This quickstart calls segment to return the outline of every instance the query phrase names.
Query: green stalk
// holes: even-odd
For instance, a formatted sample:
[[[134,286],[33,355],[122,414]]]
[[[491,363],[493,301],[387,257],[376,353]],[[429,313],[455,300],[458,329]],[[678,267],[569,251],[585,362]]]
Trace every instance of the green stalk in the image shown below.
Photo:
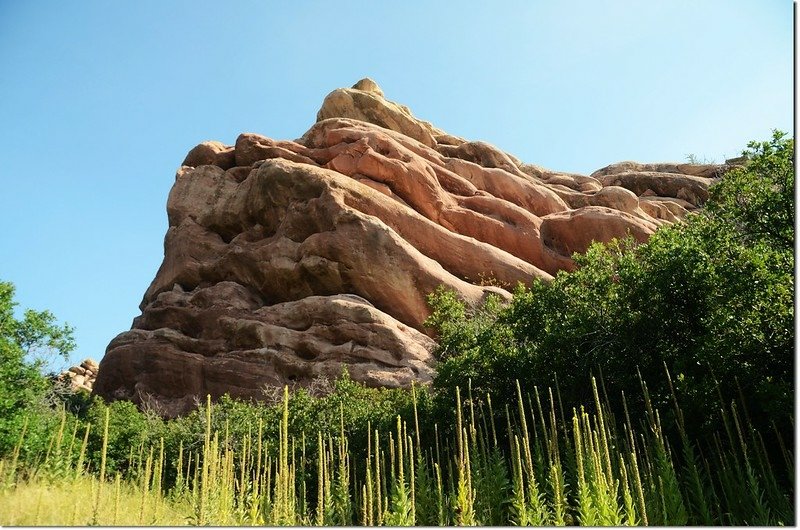
[[[202,469],[199,490],[199,504],[197,512],[197,526],[205,526],[207,523],[207,503],[210,484],[211,446],[211,397],[209,393],[207,397],[205,423],[205,434],[204,441]]]
[[[464,450],[462,436],[462,417],[461,404],[460,389],[457,385],[456,390],[456,418],[457,440],[458,455],[459,463],[463,462],[464,458]]]
[[[113,513],[112,526],[118,526],[118,517],[120,500],[121,490],[120,492],[121,481],[121,477],[118,471],[115,478],[115,496]]]
[[[72,461],[74,445],[77,438],[77,433],[79,425],[77,421],[74,422],[73,432],[70,439],[70,444],[67,452],[67,456],[70,466],[72,465]]]
[[[579,523],[583,526],[596,526],[598,523],[595,516],[595,511],[586,478],[584,462],[584,448],[583,435],[577,411],[573,408],[573,432],[577,469],[578,491],[578,505]]]
[[[543,435],[545,443],[545,447],[550,447],[550,440],[551,436],[548,432],[545,422],[545,416],[541,402],[538,387],[534,385],[534,394],[536,399],[537,409],[539,413],[539,421],[540,425]],[[534,426],[534,431],[536,430]]]
[[[434,468],[436,476],[437,486],[437,496],[438,518],[438,522],[439,526],[446,526],[447,524],[445,519],[444,506],[444,499],[442,486],[441,471],[438,462],[434,464]]]
[[[324,442],[322,436],[321,431],[318,431],[318,459],[317,464],[318,486],[317,502],[316,523],[317,526],[325,526],[325,513],[324,476],[325,472],[324,457]]]
[[[637,457],[635,452],[631,452],[630,456],[632,468],[634,483],[637,495],[637,500],[643,525],[648,527],[648,520],[644,496],[644,492],[640,474],[638,464]]]
[[[374,524],[373,509],[374,511],[373,498],[372,467],[372,439],[371,424],[368,420],[367,427],[367,447],[365,479],[363,495],[364,495],[364,513],[363,524],[366,526],[373,526]]]
[[[566,526],[565,518],[567,505],[566,502],[566,495],[563,472],[560,461],[556,460],[550,470],[550,476],[553,492],[553,498],[554,526]]]
[[[20,453],[28,425],[28,417],[25,416],[18,441],[13,450],[11,469],[11,477],[15,476]],[[76,479],[79,475],[82,467],[84,454],[86,449],[86,445],[88,441],[88,430],[91,424],[87,424],[87,428],[79,460],[78,469],[76,472]]]
[[[783,438],[780,433],[776,424],[773,420],[771,424],[780,448],[782,456],[786,465],[787,473],[788,477],[794,477],[794,459],[791,453],[787,449],[784,442]]]
[[[306,472],[306,442],[305,430],[302,431],[301,467],[302,476],[301,481],[301,502],[300,509],[301,515],[304,520],[308,520],[309,518],[308,514],[307,497]]]
[[[375,457],[374,461],[375,469],[375,497],[376,501],[375,506],[377,513],[376,512],[375,524],[381,524],[384,514],[382,507],[382,492],[383,484],[381,472],[380,442],[378,430],[375,430]]]
[[[362,486],[362,493],[361,516],[362,526],[370,526],[369,521],[369,514],[368,510],[367,501],[368,491],[366,483]]]
[[[418,416],[417,400],[416,387],[412,381],[412,398],[414,417],[414,422],[416,441],[416,445],[417,453],[421,454],[420,432]]]
[[[109,407],[105,407],[104,425],[101,452],[101,462],[99,480],[93,506],[93,521],[96,521],[99,511],[101,490],[102,490],[105,480],[105,476],[108,442],[108,431],[110,415],[110,411]]]
[[[493,410],[492,406],[491,397],[489,393],[486,394],[487,399],[487,403],[489,411],[489,419],[491,428],[493,447],[497,447],[498,446],[496,430]]]
[[[625,516],[626,514],[625,524],[629,526],[637,526],[633,497],[631,493],[626,466],[623,458],[620,458],[620,471],[622,479],[622,490],[625,509]]]
[[[160,438],[159,454],[158,459],[155,465],[152,482],[152,488],[156,493],[154,498],[153,517],[154,521],[158,521],[159,507],[159,501],[161,498],[163,476],[164,456],[164,444],[163,437]]]
[[[598,392],[596,381],[594,377],[592,379],[592,388],[596,406],[597,408],[597,419],[599,423],[599,427],[600,437],[599,436],[600,447],[603,453],[605,467],[605,471],[608,482],[610,483],[614,480],[612,471],[609,444],[607,436],[604,415]]]
[[[410,436],[408,436],[408,451],[409,471],[410,493],[411,510],[410,517],[410,525],[414,526],[416,523],[415,477],[415,468],[414,451]]]
[[[138,523],[139,527],[144,525],[144,515],[146,506],[146,502],[149,489],[153,459],[153,452],[151,447],[150,453],[146,461],[145,468],[145,474],[142,483],[142,491]]]
[[[513,497],[511,502],[513,510],[517,518],[514,524],[518,526],[528,526],[530,523],[527,511],[527,505],[525,497],[525,493],[524,476],[522,470],[520,445],[517,435],[514,435],[513,441],[512,458],[513,473],[512,480],[512,487]]]

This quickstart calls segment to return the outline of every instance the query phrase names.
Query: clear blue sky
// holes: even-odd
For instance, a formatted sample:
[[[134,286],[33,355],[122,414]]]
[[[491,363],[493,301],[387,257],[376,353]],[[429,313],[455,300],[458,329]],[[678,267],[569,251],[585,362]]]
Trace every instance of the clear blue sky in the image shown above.
[[[130,327],[142,297],[161,262],[167,223],[165,205],[175,172],[189,148],[212,138],[232,144],[240,132],[257,132],[273,138],[295,139],[312,125],[324,95],[368,75],[380,84],[388,98],[408,105],[415,114],[456,135],[488,141],[530,163],[559,170],[586,173],[620,160],[685,161],[687,153],[719,161],[739,154],[749,140],[767,138],[773,128],[793,130],[793,78],[792,4],[789,0],[467,1],[135,1],[84,1],[0,0],[0,279],[15,283],[20,308],[49,309],[76,328],[78,348],[71,360],[101,358],[110,339]]]

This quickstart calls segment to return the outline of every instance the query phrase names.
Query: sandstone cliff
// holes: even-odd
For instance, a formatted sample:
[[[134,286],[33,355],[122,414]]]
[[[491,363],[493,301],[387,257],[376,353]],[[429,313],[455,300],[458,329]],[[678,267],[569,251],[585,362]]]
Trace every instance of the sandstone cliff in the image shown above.
[[[372,385],[399,386],[431,381],[435,363],[432,338],[422,323],[429,313],[425,296],[443,283],[474,304],[491,292],[508,298],[507,290],[484,284],[507,285],[550,278],[560,270],[573,268],[572,253],[584,251],[593,240],[605,241],[628,234],[643,242],[662,224],[675,222],[705,201],[709,184],[725,168],[716,165],[618,163],[588,175],[562,173],[525,163],[489,144],[455,137],[415,117],[406,106],[386,100],[377,84],[366,78],[349,89],[337,89],[325,98],[314,125],[297,141],[275,140],[251,133],[241,134],[233,146],[208,141],[190,150],[178,172],[166,206],[169,220],[163,263],[145,294],[132,329],[117,336],[108,346],[94,389],[100,396],[157,403],[167,416],[185,412],[204,394],[259,398],[264,385],[307,384],[316,377],[336,378],[345,366],[353,379]]]

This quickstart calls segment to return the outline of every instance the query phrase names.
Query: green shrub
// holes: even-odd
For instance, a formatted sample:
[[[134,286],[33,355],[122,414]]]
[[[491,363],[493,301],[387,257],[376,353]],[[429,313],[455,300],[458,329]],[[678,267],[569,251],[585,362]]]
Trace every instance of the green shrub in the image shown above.
[[[106,409],[109,408],[109,418],[107,442],[107,453],[106,468],[108,473],[128,470],[129,460],[139,451],[159,442],[159,438],[163,436],[164,430],[163,420],[155,414],[142,412],[130,401],[115,401],[107,405],[101,398],[94,398],[86,415],[87,422],[91,425],[90,430],[87,454],[87,460],[94,469],[99,469],[101,462],[101,454],[103,442]]]

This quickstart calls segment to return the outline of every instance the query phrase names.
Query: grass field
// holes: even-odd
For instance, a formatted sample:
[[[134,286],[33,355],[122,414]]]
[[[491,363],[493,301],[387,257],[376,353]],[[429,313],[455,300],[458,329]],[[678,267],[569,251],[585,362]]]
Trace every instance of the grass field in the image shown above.
[[[677,397],[669,417],[675,418],[677,437],[671,442],[665,434],[661,412],[652,408],[643,383],[648,422],[638,426],[609,414],[593,379],[594,403],[565,414],[552,390],[528,393],[517,387],[518,406],[495,411],[489,397],[456,396],[456,422],[444,437],[438,425],[420,425],[415,412],[413,423],[398,418],[396,428],[384,433],[369,428],[367,452],[351,452],[343,419],[338,433],[289,432],[289,389],[285,389],[281,424],[277,439],[264,438],[259,425],[237,440],[226,431],[211,431],[214,405],[206,403],[206,430],[196,449],[166,454],[163,441],[150,447],[131,447],[125,473],[106,476],[106,433],[99,467],[86,465],[87,430],[67,428],[66,418],[37,463],[19,462],[19,450],[0,463],[0,524],[5,525],[458,525],[794,525],[793,486],[793,455],[776,433],[757,433],[735,402],[721,408],[722,431],[701,445],[687,438]],[[769,458],[768,446],[780,446],[779,459]],[[434,443],[423,446],[420,434],[426,432]]]

